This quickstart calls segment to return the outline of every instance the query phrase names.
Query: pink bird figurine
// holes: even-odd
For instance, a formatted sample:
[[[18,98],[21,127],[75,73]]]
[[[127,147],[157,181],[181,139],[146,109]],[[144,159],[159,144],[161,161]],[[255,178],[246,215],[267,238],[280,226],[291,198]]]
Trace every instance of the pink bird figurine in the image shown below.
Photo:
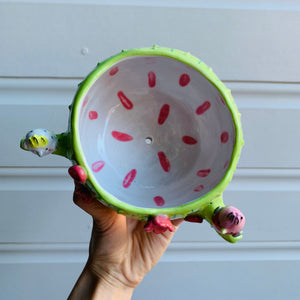
[[[227,206],[219,208],[216,209],[212,217],[212,221],[213,225],[218,232],[222,234],[228,235],[232,235],[234,237],[241,235],[245,222],[245,218],[242,212],[237,209],[237,208],[230,206]]]

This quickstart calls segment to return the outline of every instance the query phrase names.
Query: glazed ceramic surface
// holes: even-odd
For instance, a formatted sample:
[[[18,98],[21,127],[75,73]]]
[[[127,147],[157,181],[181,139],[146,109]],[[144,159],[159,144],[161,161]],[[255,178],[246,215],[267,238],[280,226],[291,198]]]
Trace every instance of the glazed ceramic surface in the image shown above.
[[[177,207],[200,198],[217,186],[227,172],[231,160],[236,137],[235,128],[230,111],[218,89],[195,69],[173,58],[160,56],[137,56],[123,59],[114,64],[107,70],[90,86],[78,105],[78,120],[76,128],[78,135],[78,144],[82,151],[82,160],[90,178],[109,194],[127,204],[142,208]]]
[[[237,164],[243,142],[239,113],[230,92],[207,65],[193,55],[177,50],[155,46],[151,48],[126,50],[98,64],[94,70],[80,84],[70,109],[69,127],[67,132],[56,135],[45,129],[32,130],[21,140],[21,147],[41,156],[51,153],[66,156],[76,167],[71,172],[72,176],[83,178],[82,183],[86,185],[100,201],[120,213],[143,220],[148,220],[145,230],[160,232],[165,219],[174,219],[184,217],[190,221],[197,222],[206,219],[227,240],[236,241],[244,223],[244,217],[237,209],[230,207],[224,211],[222,193],[230,181]],[[50,145],[51,140],[55,142],[55,148]]]

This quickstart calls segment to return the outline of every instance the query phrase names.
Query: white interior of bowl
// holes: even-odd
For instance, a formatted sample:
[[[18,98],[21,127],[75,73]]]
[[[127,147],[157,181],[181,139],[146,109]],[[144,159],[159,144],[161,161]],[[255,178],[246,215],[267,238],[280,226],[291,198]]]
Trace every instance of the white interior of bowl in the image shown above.
[[[115,64],[95,81],[81,101],[78,126],[80,142],[88,167],[100,186],[122,202],[138,207],[147,208],[168,208],[186,204],[199,198],[214,188],[224,177],[230,162],[235,141],[235,129],[230,111],[218,90],[197,70],[175,59],[162,56],[135,56],[121,60]]]

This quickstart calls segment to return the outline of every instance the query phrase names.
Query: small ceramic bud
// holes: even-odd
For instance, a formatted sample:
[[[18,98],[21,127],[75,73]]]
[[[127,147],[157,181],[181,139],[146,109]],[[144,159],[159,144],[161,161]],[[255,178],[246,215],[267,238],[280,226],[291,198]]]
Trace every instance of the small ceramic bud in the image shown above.
[[[168,217],[164,215],[158,215],[153,218],[149,218],[149,219],[146,224],[145,223],[144,230],[147,232],[153,232],[159,234],[164,232],[168,230],[172,232],[174,231],[174,229],[169,217]]]
[[[53,153],[56,149],[57,145],[57,136],[48,130],[44,129],[36,129],[28,132],[24,139],[21,142],[21,148],[27,150],[28,150],[37,155],[40,157]]]
[[[245,223],[245,218],[242,212],[240,211],[236,208],[231,206],[227,206],[227,207],[218,208],[216,209],[212,218],[213,225],[217,231],[221,233],[222,234],[231,235],[235,237],[240,235]]]

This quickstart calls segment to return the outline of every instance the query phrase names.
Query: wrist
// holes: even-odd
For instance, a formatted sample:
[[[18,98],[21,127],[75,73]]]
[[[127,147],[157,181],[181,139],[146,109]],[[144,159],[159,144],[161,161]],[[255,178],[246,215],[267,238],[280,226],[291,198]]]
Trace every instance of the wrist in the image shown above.
[[[89,276],[94,277],[95,282],[94,291],[93,297],[90,299],[95,300],[126,300],[130,300],[132,296],[134,289],[134,288],[115,283],[103,278],[100,279],[91,273]]]
[[[130,300],[132,296],[134,289],[133,287],[127,286],[105,277],[96,275],[93,271],[86,267],[80,277],[69,297],[68,300],[86,299],[87,300],[99,300],[97,299],[106,300]]]
[[[110,287],[113,287],[117,289],[134,290],[140,283],[145,276],[143,268],[132,268],[132,265],[128,259],[124,259],[125,254],[121,253],[116,258],[105,255],[90,255],[86,265],[86,269],[96,278],[102,283]]]
[[[117,299],[124,300],[131,299],[132,294],[134,290],[134,287],[125,283],[121,280],[118,271],[115,275],[113,272],[106,272],[100,273],[95,271],[94,272],[92,268],[88,268],[86,271],[95,283],[95,295],[98,295],[95,299],[112,300]]]

